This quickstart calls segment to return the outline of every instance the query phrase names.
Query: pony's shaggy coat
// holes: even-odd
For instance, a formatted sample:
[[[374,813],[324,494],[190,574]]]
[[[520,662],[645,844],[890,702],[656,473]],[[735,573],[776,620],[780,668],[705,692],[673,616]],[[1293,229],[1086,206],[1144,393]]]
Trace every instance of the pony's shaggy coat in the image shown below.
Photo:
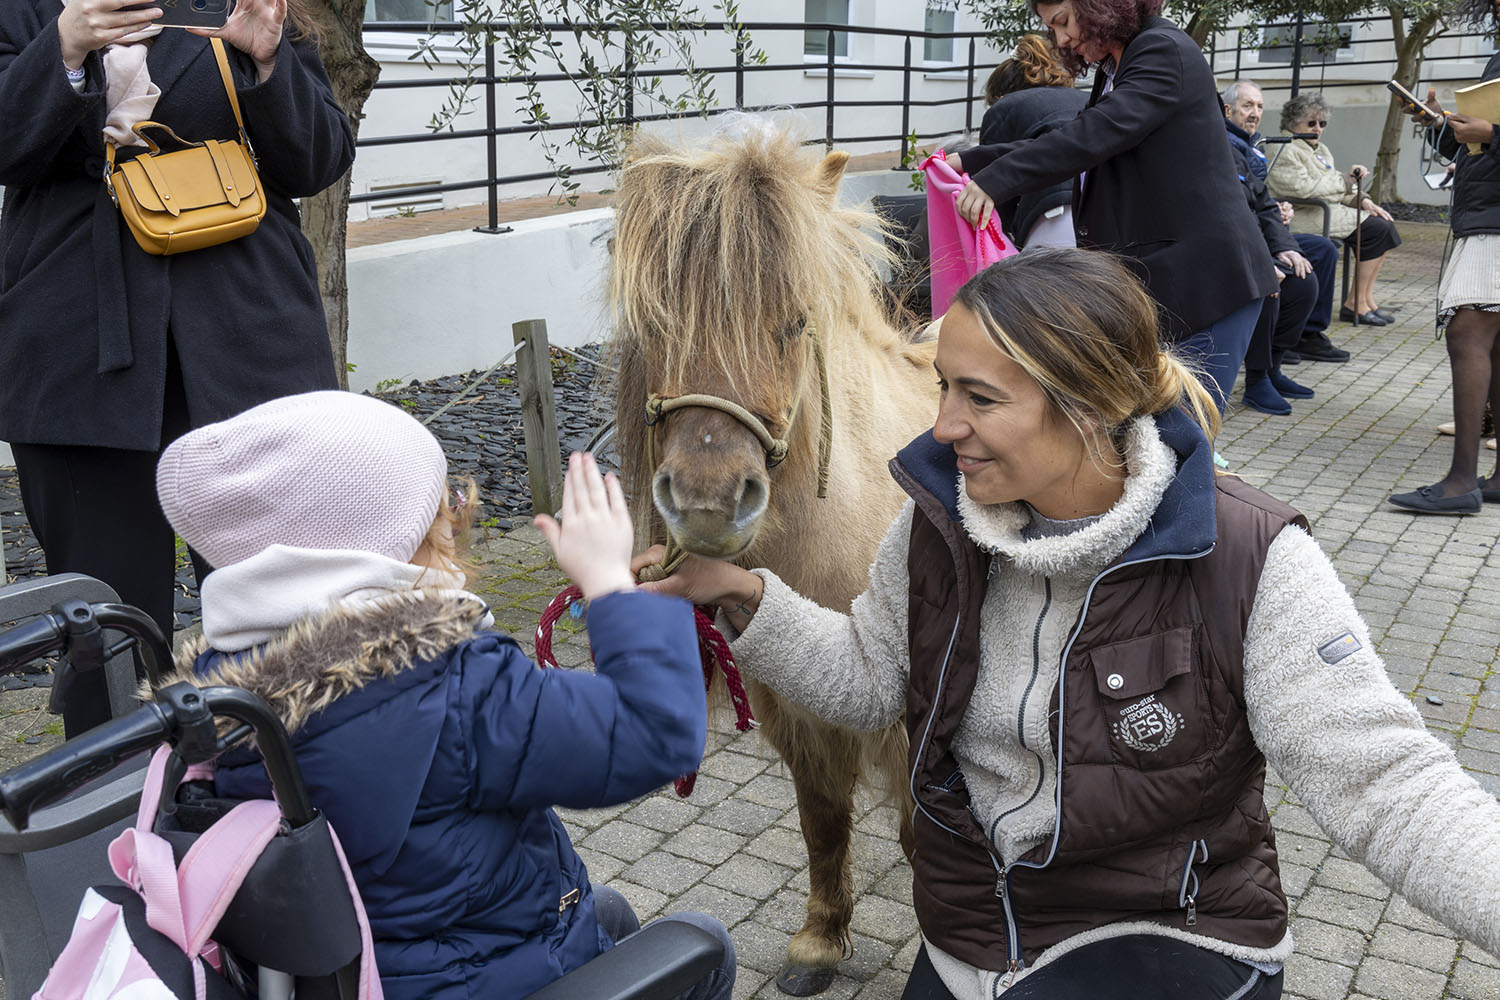
[[[932,343],[911,343],[890,325],[879,296],[880,266],[888,260],[879,221],[870,212],[838,207],[835,198],[848,155],[810,153],[792,133],[744,118],[736,129],[687,150],[642,134],[627,149],[618,197],[609,289],[616,326],[610,350],[619,370],[614,383],[617,452],[638,525],[663,542],[667,524],[652,505],[653,476],[670,475],[677,491],[714,476],[728,482],[767,481],[770,499],[734,560],[743,566],[766,566],[812,600],[843,611],[864,588],[875,549],[903,500],[885,465],[901,446],[931,425],[937,407]],[[852,905],[850,846],[853,783],[873,763],[905,800],[906,738],[900,722],[872,735],[831,727],[752,682],[752,699],[761,730],[781,755],[794,781],[812,868],[807,922],[788,947],[789,969],[829,969],[844,957]],[[740,403],[791,445],[787,460],[769,471],[749,431],[713,410],[680,409],[655,428],[644,424],[642,407],[650,394],[711,393]],[[829,496],[816,497],[821,392],[811,337],[826,349],[833,417]],[[646,435],[655,433],[659,466],[651,469]]]

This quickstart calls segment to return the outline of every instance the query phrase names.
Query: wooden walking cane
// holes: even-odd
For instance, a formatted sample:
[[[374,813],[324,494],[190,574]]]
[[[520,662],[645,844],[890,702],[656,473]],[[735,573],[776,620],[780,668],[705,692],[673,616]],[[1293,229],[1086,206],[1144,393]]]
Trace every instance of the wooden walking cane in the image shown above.
[[[1357,273],[1361,250],[1361,229],[1362,223],[1361,214],[1363,197],[1362,192],[1362,185],[1363,173],[1355,175],[1354,179],[1356,202],[1355,255],[1354,265],[1356,270],[1355,283],[1356,307],[1354,325],[1361,325],[1363,314],[1357,311],[1358,301]]]

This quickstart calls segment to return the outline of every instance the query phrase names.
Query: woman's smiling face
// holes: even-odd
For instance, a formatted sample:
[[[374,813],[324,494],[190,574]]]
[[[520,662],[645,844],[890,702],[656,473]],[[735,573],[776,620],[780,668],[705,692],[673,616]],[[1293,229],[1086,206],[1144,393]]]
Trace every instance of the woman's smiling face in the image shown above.
[[[941,382],[940,408],[933,428],[936,440],[953,445],[969,498],[980,504],[995,504],[1023,500],[1048,517],[1066,518],[1099,511],[1080,510],[1079,479],[1092,480],[1092,458],[1079,430],[1051,404],[1041,386],[993,341],[977,317],[969,310],[955,304],[943,318],[935,364]]]

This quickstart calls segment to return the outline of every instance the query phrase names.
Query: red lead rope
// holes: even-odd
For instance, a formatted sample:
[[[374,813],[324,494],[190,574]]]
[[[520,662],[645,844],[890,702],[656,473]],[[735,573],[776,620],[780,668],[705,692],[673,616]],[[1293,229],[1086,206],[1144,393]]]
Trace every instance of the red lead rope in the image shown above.
[[[723,675],[736,716],[736,730],[743,732],[754,726],[754,720],[742,680],[727,642],[714,625],[712,615],[703,607],[695,607],[694,612],[706,692],[711,689],[716,666]],[[536,632],[535,650],[537,662],[544,668],[560,667],[553,653],[552,636],[556,622],[570,610],[579,617],[582,607],[582,595],[577,585],[570,585],[552,600],[542,614]],[[692,792],[697,775],[696,771],[677,779],[675,788],[679,797],[688,797]]]

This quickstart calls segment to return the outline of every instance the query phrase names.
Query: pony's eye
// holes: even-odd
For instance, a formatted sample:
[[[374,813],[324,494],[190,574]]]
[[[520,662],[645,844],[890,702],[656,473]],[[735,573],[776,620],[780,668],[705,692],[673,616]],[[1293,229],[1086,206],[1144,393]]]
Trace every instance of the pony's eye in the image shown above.
[[[785,326],[782,331],[781,336],[784,341],[790,341],[799,337],[805,330],[807,323],[806,317],[799,317],[794,319]]]

